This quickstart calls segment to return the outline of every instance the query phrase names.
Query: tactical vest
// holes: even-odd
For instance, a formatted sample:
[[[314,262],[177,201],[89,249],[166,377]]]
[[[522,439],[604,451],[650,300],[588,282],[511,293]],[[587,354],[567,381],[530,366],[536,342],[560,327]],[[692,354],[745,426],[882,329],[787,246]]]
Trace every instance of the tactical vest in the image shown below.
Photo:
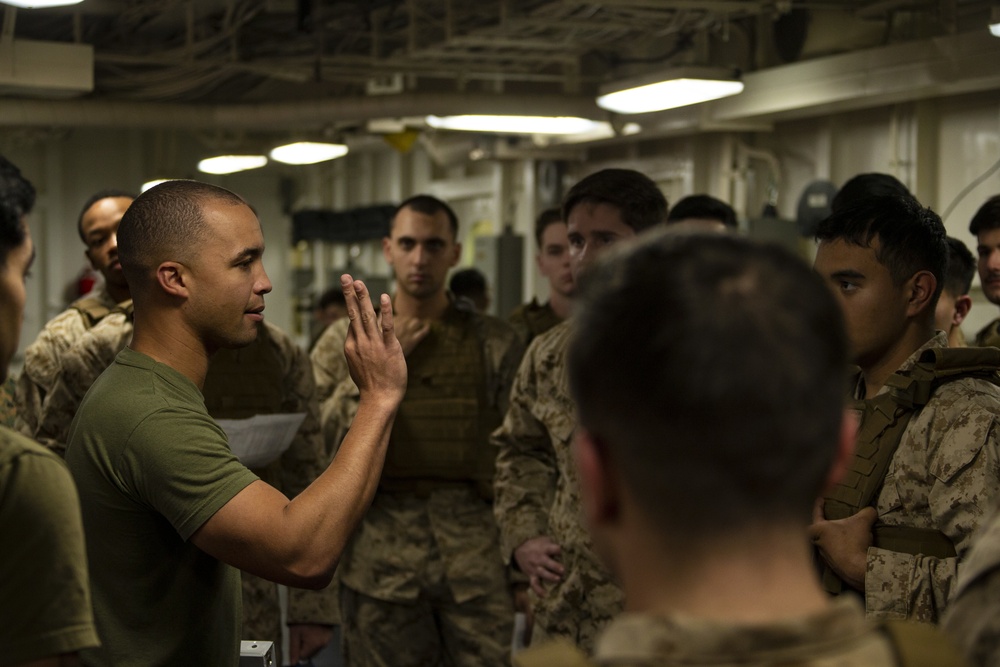
[[[1000,347],[1000,319],[993,321],[976,334],[975,344],[978,346],[987,347]]]
[[[248,346],[237,349],[220,349],[211,358],[203,389],[206,408],[213,419],[246,419],[258,414],[274,414],[282,411],[284,396],[283,389],[284,369],[281,357],[277,354],[266,326],[261,325],[256,340]],[[278,484],[277,469],[281,464],[276,461],[263,469],[253,470],[261,478],[273,485]]]
[[[562,321],[547,304],[537,308],[529,307],[524,308],[523,316],[530,336],[529,340],[547,331],[558,324]]]
[[[91,328],[112,312],[113,308],[108,306],[94,296],[85,296],[73,302],[70,306],[70,308],[78,311],[86,319],[86,328]]]
[[[478,316],[451,307],[443,320],[432,322],[430,333],[407,357],[408,382],[406,393],[394,423],[382,475],[383,490],[417,490],[447,483],[492,483],[496,450],[488,444],[488,435],[500,424],[502,417],[497,407],[489,404],[486,387],[486,363]]]
[[[891,375],[885,383],[889,390],[871,399],[854,401],[860,420],[854,457],[842,481],[825,496],[824,515],[831,520],[847,518],[875,502],[881,489],[892,458],[913,415],[925,405],[937,388],[948,381],[968,377],[982,378],[1000,386],[1000,350],[993,348],[932,348],[924,351],[912,370]],[[873,546],[899,552],[943,558],[954,557],[956,552],[949,538],[937,530],[877,524],[873,525]],[[840,593],[843,584],[829,568],[824,568],[823,583],[830,593]]]
[[[899,667],[962,667],[968,664],[952,643],[934,626],[897,620],[887,620],[878,623],[877,628],[889,642]],[[565,640],[561,640],[513,655],[513,664],[517,667],[599,667],[598,663],[592,661],[580,650]],[[634,659],[629,665],[642,664]]]

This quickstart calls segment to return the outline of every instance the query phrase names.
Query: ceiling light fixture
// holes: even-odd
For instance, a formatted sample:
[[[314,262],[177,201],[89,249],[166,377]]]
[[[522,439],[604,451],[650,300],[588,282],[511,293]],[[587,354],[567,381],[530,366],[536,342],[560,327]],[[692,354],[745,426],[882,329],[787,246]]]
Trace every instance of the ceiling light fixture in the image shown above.
[[[348,153],[348,147],[343,144],[308,142],[296,142],[274,148],[269,154],[271,158],[279,162],[295,165],[313,164],[342,157]]]
[[[30,9],[66,6],[78,4],[83,0],[3,0],[3,4],[14,6],[14,7]]]
[[[428,116],[425,122],[431,127],[437,129],[494,133],[501,134],[538,134],[567,135],[578,134],[591,131],[602,124],[600,122],[577,117],[524,116],[503,115],[463,115],[446,117]]]
[[[989,25],[989,29],[992,35],[996,37],[1000,37],[1000,5],[996,5],[991,8],[991,16]]]
[[[741,93],[744,87],[743,83],[733,76],[731,71],[716,68],[691,67],[681,68],[602,86],[596,102],[602,108],[621,114],[633,114],[660,111],[704,102]]]
[[[262,155],[222,155],[215,157],[204,159],[199,162],[197,167],[200,172],[221,175],[259,168],[267,164],[267,157]]]
[[[155,179],[143,183],[140,189],[140,192],[143,193],[152,188],[162,183],[166,182],[170,180],[176,180],[174,179]]]

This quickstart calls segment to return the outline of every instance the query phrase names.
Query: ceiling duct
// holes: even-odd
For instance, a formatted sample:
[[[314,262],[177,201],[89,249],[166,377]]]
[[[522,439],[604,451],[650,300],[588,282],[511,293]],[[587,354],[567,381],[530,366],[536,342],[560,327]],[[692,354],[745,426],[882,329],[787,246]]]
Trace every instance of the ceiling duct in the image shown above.
[[[7,35],[0,39],[0,94],[35,97],[58,98],[72,97],[91,92],[94,86],[94,54],[92,45],[12,39]]]

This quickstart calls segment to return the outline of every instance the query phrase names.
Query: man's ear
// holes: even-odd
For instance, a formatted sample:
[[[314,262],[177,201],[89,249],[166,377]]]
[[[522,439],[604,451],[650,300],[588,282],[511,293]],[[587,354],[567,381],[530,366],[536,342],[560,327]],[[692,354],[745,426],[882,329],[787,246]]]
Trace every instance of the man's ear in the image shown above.
[[[160,264],[157,268],[156,273],[157,281],[163,290],[170,295],[185,298],[189,296],[188,273],[185,266],[177,262],[168,261]]]
[[[581,501],[587,525],[593,529],[616,521],[619,513],[620,493],[618,478],[610,461],[605,443],[585,429],[579,427],[574,434],[573,451],[581,486]]]
[[[964,295],[957,298],[955,302],[954,311],[952,315],[952,326],[959,326],[967,316],[971,309],[973,303],[971,297],[967,295]]]
[[[909,292],[908,296],[907,315],[913,317],[929,310],[933,316],[933,308],[929,308],[937,286],[937,279],[930,271],[922,270],[912,276],[908,283]]]
[[[462,247],[461,243],[456,242],[453,247],[452,254],[451,262],[449,266],[452,267],[456,266],[459,261],[461,257]]]
[[[386,236],[382,238],[381,246],[384,258],[387,264],[392,265],[391,258],[391,252],[392,238]]]
[[[843,479],[854,456],[859,425],[859,417],[856,410],[844,408],[838,438],[837,447],[834,458],[831,463],[823,491],[823,496]]]

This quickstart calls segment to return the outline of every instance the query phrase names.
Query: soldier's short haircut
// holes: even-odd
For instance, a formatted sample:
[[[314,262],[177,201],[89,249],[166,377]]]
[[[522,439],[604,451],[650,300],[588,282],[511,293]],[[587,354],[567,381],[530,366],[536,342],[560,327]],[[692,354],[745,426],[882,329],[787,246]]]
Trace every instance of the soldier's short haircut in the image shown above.
[[[912,196],[904,184],[892,175],[876,172],[859,174],[848,180],[839,190],[831,202],[831,211],[835,212],[853,205],[867,198],[889,196]]]
[[[576,403],[580,425],[590,433],[657,527],[683,549],[697,540],[783,523],[807,524],[835,456],[846,391],[847,343],[840,309],[822,280],[800,259],[784,249],[741,238],[712,234],[679,235],[666,229],[611,248],[580,281],[568,358],[571,394]]]
[[[678,222],[689,219],[697,219],[716,220],[731,228],[737,228],[737,220],[735,212],[731,206],[719,199],[706,194],[698,194],[685,197],[676,202],[671,208],[667,218],[668,222]]]
[[[599,171],[584,178],[575,184],[565,196],[562,207],[563,220],[569,221],[570,214],[575,207],[581,204],[606,204],[618,208],[623,222],[637,233],[666,221],[668,210],[668,202],[656,184],[646,175],[634,170],[612,168]]]
[[[486,276],[478,269],[473,267],[468,267],[457,271],[452,274],[449,283],[449,288],[451,292],[460,297],[465,297],[472,300],[481,299],[487,295],[488,287]]]
[[[459,230],[459,224],[457,216],[451,207],[443,201],[433,196],[425,194],[420,194],[409,197],[399,204],[395,210],[391,218],[393,222],[401,210],[408,208],[422,214],[432,216],[443,211],[446,215],[448,219],[450,227],[455,239],[457,239]]]
[[[542,250],[543,237],[545,230],[553,224],[564,222],[562,215],[561,210],[557,208],[551,208],[542,211],[536,219],[534,227],[534,231],[536,242],[536,249]]]
[[[77,225],[78,233],[82,241],[86,244],[87,240],[84,235],[82,224],[84,216],[91,206],[104,199],[111,198],[126,198],[133,200],[137,197],[134,193],[119,189],[110,188],[97,191],[87,199],[82,207],[78,216]]]
[[[945,239],[948,247],[948,261],[943,290],[956,297],[967,295],[970,291],[973,279],[977,271],[977,261],[965,244],[961,240],[949,236]]]
[[[842,240],[850,244],[862,247],[874,247],[877,260],[887,268],[895,284],[899,287],[920,270],[930,271],[936,278],[937,288],[929,309],[932,314],[944,282],[947,260],[946,232],[940,217],[930,209],[922,206],[911,195],[864,198],[847,207],[833,213],[818,225],[815,238],[820,241]]]
[[[1000,195],[996,195],[989,198],[977,211],[971,220],[969,230],[971,234],[978,235],[980,232],[1000,228]]]
[[[27,229],[23,219],[34,207],[36,192],[34,186],[22,174],[19,168],[0,154],[0,266],[5,266],[9,252],[25,243]]]
[[[157,185],[138,196],[127,209],[120,223],[117,236],[119,258],[127,282],[133,288],[150,280],[157,266],[164,261],[189,261],[193,250],[205,236],[203,206],[209,201],[220,201],[232,205],[248,205],[240,196],[218,186],[191,180],[171,180]]]

